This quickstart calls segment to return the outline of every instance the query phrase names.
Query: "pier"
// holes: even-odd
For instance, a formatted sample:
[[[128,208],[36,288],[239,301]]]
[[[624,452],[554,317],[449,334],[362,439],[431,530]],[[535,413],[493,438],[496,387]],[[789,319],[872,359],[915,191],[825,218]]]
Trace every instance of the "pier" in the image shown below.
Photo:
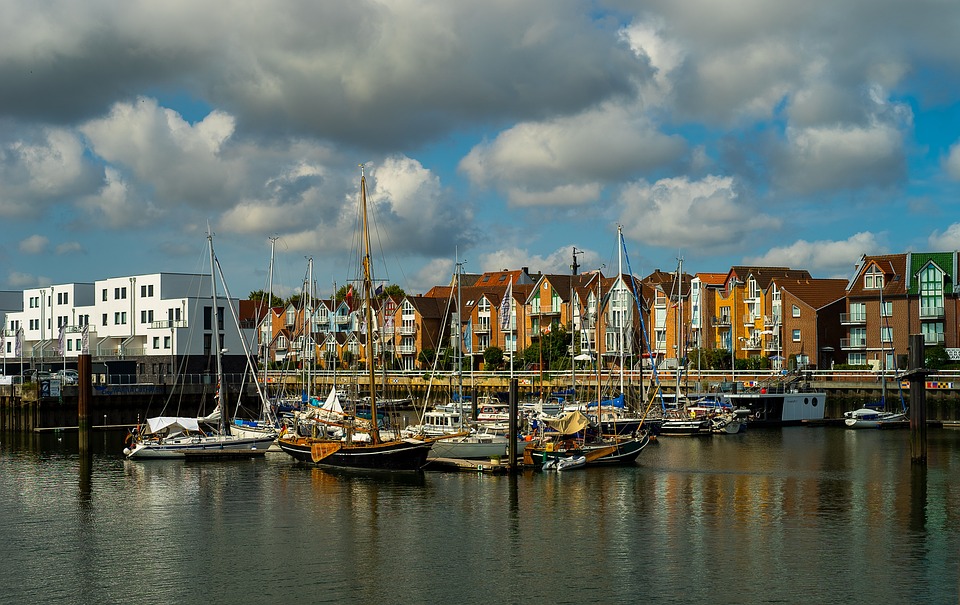
[[[87,406],[90,427],[95,430],[125,429],[161,414],[195,416],[211,412],[216,385],[206,375],[197,375],[177,385],[136,383],[125,377],[119,384],[93,384]],[[56,388],[42,382],[0,385],[0,431],[75,430],[79,425],[79,386],[69,385]],[[875,373],[809,371],[794,376],[804,390],[825,392],[827,396],[825,419],[840,418],[843,412],[880,397],[881,384]],[[457,389],[457,377],[451,373],[431,375],[423,372],[393,372],[376,377],[375,386],[381,397],[411,398],[417,408],[448,401]],[[931,374],[924,382],[927,420],[936,423],[960,422],[960,374]],[[571,388],[570,372],[515,372],[519,401],[548,395]],[[364,375],[316,372],[308,385],[312,396],[322,399],[334,384],[345,393],[361,397],[369,394],[369,379]],[[484,396],[505,397],[510,388],[510,374],[506,372],[477,372],[464,377],[465,393],[475,401]],[[599,394],[606,399],[619,382],[619,373],[605,371],[600,375],[578,372],[576,376],[576,398],[581,401],[595,401]],[[681,381],[681,393],[706,393],[731,387],[731,375],[719,372],[684,375]],[[267,389],[272,396],[283,393],[298,399],[307,386],[302,375],[285,375],[275,372],[268,375]],[[649,394],[650,373],[626,372],[624,384],[629,404],[639,406],[641,392]],[[258,409],[256,388],[248,383],[241,388],[242,381],[239,375],[235,382],[226,384],[228,402],[241,400],[248,409]],[[768,373],[749,374],[738,371],[736,387],[741,392],[765,388],[781,377]],[[670,401],[676,394],[676,375],[661,371],[659,378],[664,397]],[[890,405],[899,405],[896,386],[891,395],[889,385],[887,398]],[[904,400],[909,402],[910,382],[903,380],[901,386]],[[361,392],[355,394],[347,386],[359,384]],[[887,381],[895,381],[892,372]]]

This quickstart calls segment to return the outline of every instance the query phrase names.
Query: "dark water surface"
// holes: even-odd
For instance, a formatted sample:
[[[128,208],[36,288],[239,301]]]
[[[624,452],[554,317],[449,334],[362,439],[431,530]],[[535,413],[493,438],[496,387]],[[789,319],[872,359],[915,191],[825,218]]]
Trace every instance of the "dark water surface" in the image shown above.
[[[78,456],[77,434],[2,435],[0,466],[0,603],[152,604],[193,603],[899,603],[957,603],[960,556],[960,431],[930,430],[927,467],[911,465],[907,431],[857,431],[800,427],[707,438],[663,438],[646,449],[634,467],[522,474],[517,477],[430,473],[409,477],[333,474],[297,464],[282,452],[254,460],[223,462],[125,461],[119,434],[93,433],[89,456]]]

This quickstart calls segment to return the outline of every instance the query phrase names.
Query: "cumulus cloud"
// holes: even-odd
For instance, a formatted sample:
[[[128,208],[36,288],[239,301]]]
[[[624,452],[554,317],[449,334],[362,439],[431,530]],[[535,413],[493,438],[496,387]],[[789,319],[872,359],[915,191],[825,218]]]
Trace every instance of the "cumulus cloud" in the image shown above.
[[[595,201],[602,186],[601,181],[621,179],[637,173],[662,168],[679,160],[687,147],[680,137],[662,134],[642,115],[622,106],[605,105],[599,108],[574,116],[568,116],[547,121],[521,123],[500,133],[493,141],[474,147],[460,163],[460,169],[476,184],[504,191],[513,205],[575,205]]]
[[[928,238],[928,244],[933,250],[948,251],[960,250],[960,223],[952,223],[944,231],[934,230]]]
[[[35,234],[28,237],[20,241],[18,246],[20,251],[27,254],[42,254],[45,252],[49,242],[48,238],[44,236]]]
[[[838,190],[890,185],[902,179],[907,174],[901,131],[889,125],[878,124],[872,127],[821,127],[801,129],[789,129],[782,162],[777,166],[777,180],[787,190],[806,194],[827,190]]]
[[[481,256],[480,260],[482,272],[499,271],[504,269],[515,270],[525,266],[533,273],[558,274],[569,274],[571,270],[570,265],[572,261],[571,252],[574,245],[570,244],[556,249],[545,255],[537,254],[528,249],[513,246],[500,249]],[[592,250],[579,250],[578,261],[582,269],[597,268],[600,263],[598,254]]]
[[[763,255],[745,258],[745,263],[758,265],[786,266],[806,269],[814,273],[818,272],[845,277],[849,274],[849,270],[862,255],[882,254],[888,250],[879,242],[876,234],[869,232],[858,232],[845,240],[837,241],[822,240],[818,241],[799,240],[789,245],[772,248]]]
[[[85,252],[82,244],[73,240],[72,242],[64,242],[56,246],[55,250],[58,255],[72,255]]]
[[[944,170],[949,178],[960,181],[960,141],[950,146],[948,154],[944,162]]]
[[[745,197],[737,188],[733,177],[710,176],[694,182],[685,177],[662,179],[654,183],[639,181],[624,187],[619,196],[620,219],[625,235],[644,244],[694,250],[729,249],[739,247],[751,233],[780,227],[780,221],[764,212],[751,200]]]
[[[0,129],[0,131],[10,142],[0,145],[0,216],[15,217],[30,217],[39,215],[55,203],[67,200],[73,195],[79,195],[91,190],[96,178],[96,170],[84,155],[84,147],[76,133],[60,128],[36,127]]]

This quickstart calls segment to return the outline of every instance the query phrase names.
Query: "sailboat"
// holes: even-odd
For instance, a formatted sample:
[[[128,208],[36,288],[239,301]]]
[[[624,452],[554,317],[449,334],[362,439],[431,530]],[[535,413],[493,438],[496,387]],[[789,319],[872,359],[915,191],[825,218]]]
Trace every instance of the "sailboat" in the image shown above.
[[[455,319],[450,323],[456,326],[457,331],[456,361],[458,385],[455,401],[445,405],[436,407],[431,411],[424,411],[420,419],[420,423],[404,429],[404,434],[421,438],[436,440],[428,458],[443,458],[467,460],[502,458],[507,454],[508,440],[507,436],[489,429],[485,426],[467,423],[464,418],[470,413],[470,406],[465,405],[462,374],[462,336],[460,316],[462,311],[461,296],[461,272],[462,264],[458,261],[456,265],[456,307]],[[482,410],[486,407],[478,403],[478,410]]]
[[[212,309],[212,342],[216,352],[217,388],[216,399],[219,413],[215,412],[208,419],[217,421],[219,430],[208,434],[200,429],[198,418],[161,416],[147,419],[147,424],[131,433],[129,446],[122,451],[128,459],[215,457],[242,455],[263,455],[277,436],[273,432],[251,437],[247,437],[232,433],[225,398],[225,386],[223,378],[222,349],[220,344],[216,277],[217,273],[212,234],[209,230],[207,234],[211,269]]]
[[[900,397],[902,411],[898,412],[886,410],[886,351],[884,345],[883,323],[884,313],[883,291],[884,283],[879,292],[880,309],[879,313],[880,319],[881,367],[880,371],[881,385],[881,397],[879,402],[873,406],[865,406],[855,410],[844,412],[844,423],[847,428],[855,429],[872,428],[896,428],[909,426],[901,388]]]
[[[367,214],[367,199],[365,174],[361,164],[360,195],[360,208],[362,220],[363,262],[362,287],[365,305],[365,324],[368,328],[366,341],[370,392],[370,420],[361,419],[351,415],[343,415],[344,436],[340,439],[326,436],[302,436],[295,433],[282,436],[278,441],[280,448],[298,461],[319,466],[349,469],[403,471],[420,471],[424,465],[433,443],[429,440],[394,437],[385,440],[378,425],[378,415],[373,344],[372,277],[370,235]],[[369,434],[369,439],[354,439],[355,431]]]

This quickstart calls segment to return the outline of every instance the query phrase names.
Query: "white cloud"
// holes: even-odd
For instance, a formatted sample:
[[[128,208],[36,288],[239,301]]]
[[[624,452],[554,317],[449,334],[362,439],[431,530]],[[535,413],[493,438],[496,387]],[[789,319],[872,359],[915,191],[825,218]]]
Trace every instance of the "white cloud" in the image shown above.
[[[948,155],[944,161],[944,169],[948,177],[954,180],[960,181],[960,140],[952,145],[949,149]]]
[[[951,251],[960,250],[960,223],[953,223],[942,231],[936,230],[932,232],[928,239],[928,243],[931,248],[935,250],[946,251]]]
[[[868,127],[847,126],[815,127],[800,129],[788,128],[783,160],[777,167],[777,181],[788,190],[803,193],[890,185],[900,180],[906,173],[902,132],[891,125],[878,123]]]
[[[72,242],[64,242],[56,246],[55,250],[58,255],[71,255],[85,252],[82,244],[73,240]]]
[[[47,237],[40,235],[34,234],[20,241],[18,246],[20,251],[26,254],[42,254],[46,251],[49,241]]]
[[[460,170],[478,185],[503,190],[514,205],[539,205],[552,204],[560,206],[588,203],[595,200],[601,187],[600,181],[615,180],[640,172],[659,169],[678,161],[687,148],[680,137],[661,134],[642,114],[622,106],[608,105],[574,116],[566,116],[547,121],[520,123],[502,132],[492,141],[474,147],[460,163]]]
[[[117,170],[111,167],[106,167],[102,187],[96,193],[84,197],[79,200],[78,205],[90,213],[93,220],[114,228],[144,227],[149,225],[159,218],[160,212],[150,200],[139,199],[137,191],[131,191],[128,184]]]
[[[712,249],[734,249],[743,245],[757,231],[780,229],[780,221],[767,214],[738,192],[733,177],[710,176],[694,182],[684,177],[662,179],[652,184],[641,181],[626,186],[618,197],[621,210],[620,221],[627,237],[649,245],[708,251]]]
[[[558,274],[567,274],[571,273],[572,253],[573,244],[561,247],[546,255],[540,255],[532,252],[528,249],[516,247],[507,247],[484,255],[480,257],[481,272],[507,270],[515,270],[526,266],[531,273]],[[600,263],[598,254],[592,250],[580,250],[578,254],[578,262],[582,271],[596,269]]]
[[[31,275],[26,273],[13,271],[9,273],[7,277],[7,281],[11,288],[25,289],[49,285],[53,281],[47,277]]]
[[[865,254],[881,254],[887,251],[873,232],[859,232],[844,240],[838,241],[823,240],[815,241],[799,240],[789,245],[771,249],[763,255],[745,258],[745,263],[758,265],[785,266],[798,269],[806,269],[814,273],[820,272],[843,277],[847,277],[854,264]]]

